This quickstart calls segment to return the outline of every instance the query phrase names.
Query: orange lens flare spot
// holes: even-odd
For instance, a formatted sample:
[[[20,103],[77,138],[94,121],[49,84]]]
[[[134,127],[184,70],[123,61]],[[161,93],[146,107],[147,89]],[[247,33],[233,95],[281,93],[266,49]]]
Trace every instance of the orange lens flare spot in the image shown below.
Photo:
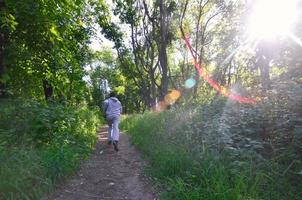
[[[173,90],[169,92],[164,98],[165,103],[170,104],[168,105],[174,104],[177,99],[180,99],[178,98],[182,95],[181,94],[178,90]]]
[[[168,106],[173,104],[180,98],[181,94],[181,92],[177,90],[172,90],[166,95],[165,96],[163,101],[159,101],[153,109],[155,112],[161,112],[167,109]]]
[[[226,95],[228,92],[227,88],[226,88],[222,86],[221,85],[221,90],[220,90],[222,95]]]
[[[258,96],[259,97],[254,98],[257,100],[255,101],[261,101],[262,99],[262,98]]]

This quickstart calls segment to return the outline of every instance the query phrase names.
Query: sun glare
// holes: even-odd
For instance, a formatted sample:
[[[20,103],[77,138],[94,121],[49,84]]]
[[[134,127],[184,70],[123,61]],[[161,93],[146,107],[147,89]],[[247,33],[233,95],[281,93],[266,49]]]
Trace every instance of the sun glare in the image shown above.
[[[268,38],[272,38],[277,36],[281,36],[287,34],[290,30],[291,27],[296,19],[296,0],[258,0],[254,5],[252,14],[250,18],[249,27],[249,33],[250,37],[255,39]]]

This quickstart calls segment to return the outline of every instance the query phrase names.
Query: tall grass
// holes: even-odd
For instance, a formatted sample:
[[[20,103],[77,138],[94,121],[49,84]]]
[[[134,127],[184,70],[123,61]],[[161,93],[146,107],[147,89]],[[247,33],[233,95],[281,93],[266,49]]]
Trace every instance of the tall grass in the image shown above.
[[[60,179],[73,172],[79,165],[80,160],[86,157],[95,144],[96,138],[96,129],[99,122],[96,110],[91,111],[84,107],[80,108],[64,106],[59,104],[43,104],[33,101],[13,101],[11,102],[1,102],[0,107],[0,192],[0,199],[40,199],[52,188],[53,184]]]
[[[287,172],[288,164],[291,160],[289,155],[288,161],[280,158],[281,154],[277,157],[264,158],[252,147],[244,147],[233,148],[229,143],[233,137],[229,136],[230,123],[220,124],[223,122],[222,118],[225,112],[225,107],[216,104],[199,107],[185,108],[172,110],[159,113],[146,113],[142,115],[134,115],[123,118],[121,126],[131,137],[132,142],[143,154],[150,161],[150,165],[146,170],[153,178],[159,182],[164,190],[161,195],[161,199],[168,199],[191,200],[195,199],[220,200],[257,200],[264,199],[271,200],[302,199],[302,175],[294,175],[295,170],[301,168],[301,162],[297,161]],[[240,132],[245,132],[238,120],[234,125],[239,126]],[[239,117],[242,122],[244,119]]]

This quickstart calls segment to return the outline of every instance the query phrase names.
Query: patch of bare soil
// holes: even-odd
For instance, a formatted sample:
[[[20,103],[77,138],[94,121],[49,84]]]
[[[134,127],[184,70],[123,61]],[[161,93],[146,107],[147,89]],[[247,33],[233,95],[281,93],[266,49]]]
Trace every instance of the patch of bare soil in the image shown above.
[[[108,145],[106,140],[107,136],[106,127],[102,127],[98,134],[98,142],[95,149],[88,160],[83,161],[78,172],[63,183],[51,194],[49,195],[48,199],[57,200],[136,200],[154,200],[156,198],[151,185],[149,179],[143,175],[142,169],[146,163],[142,160],[140,158],[138,153],[133,146],[129,143],[129,139],[127,135],[121,133],[119,145],[119,152],[115,152],[112,145]]]

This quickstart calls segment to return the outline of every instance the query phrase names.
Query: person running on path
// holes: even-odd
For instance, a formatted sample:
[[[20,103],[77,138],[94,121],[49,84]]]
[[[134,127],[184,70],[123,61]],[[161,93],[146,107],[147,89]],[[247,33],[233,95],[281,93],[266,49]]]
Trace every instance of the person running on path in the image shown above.
[[[118,151],[119,131],[119,126],[120,116],[122,112],[122,105],[121,103],[116,96],[116,94],[115,92],[111,92],[108,99],[105,100],[103,104],[103,110],[106,116],[106,119],[109,127],[108,128],[108,145],[113,144],[115,151]]]

